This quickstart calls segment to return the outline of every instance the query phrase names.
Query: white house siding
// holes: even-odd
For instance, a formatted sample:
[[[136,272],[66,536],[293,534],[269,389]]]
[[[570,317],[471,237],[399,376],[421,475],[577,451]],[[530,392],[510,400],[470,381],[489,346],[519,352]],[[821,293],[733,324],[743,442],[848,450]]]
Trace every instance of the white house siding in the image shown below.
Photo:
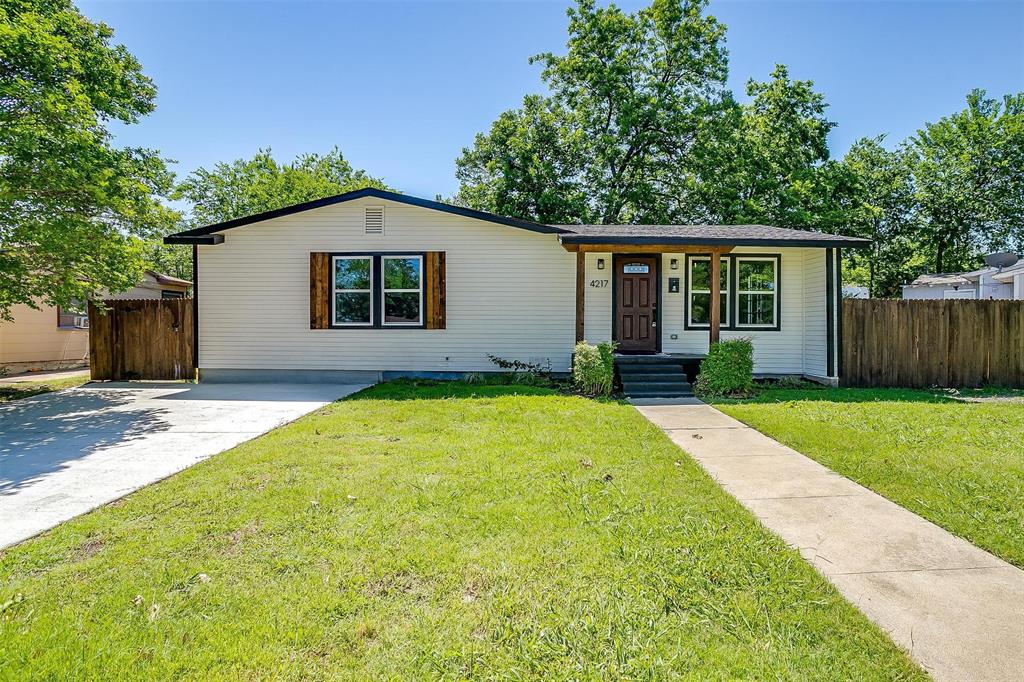
[[[560,248],[557,237],[378,199],[362,199],[227,230],[223,244],[199,247],[199,275],[200,369],[427,371],[483,371],[496,369],[486,355],[536,362],[551,362],[554,371],[568,371],[575,334],[575,255]],[[398,329],[310,330],[309,325],[309,252],[358,252],[363,251],[446,251],[446,330]],[[364,207],[385,204],[385,235],[364,235]]]
[[[807,326],[824,328],[824,277],[821,278],[821,288],[814,292],[807,292],[804,269],[806,256],[813,260],[816,255],[825,253],[823,249],[755,247],[737,247],[732,254],[781,255],[780,288],[780,331],[739,330],[721,330],[721,339],[751,338],[754,349],[755,374],[808,374],[805,364],[805,356],[819,352],[824,355],[824,331],[820,340],[809,345],[804,341]],[[685,293],[668,294],[668,277],[679,277],[685,281],[683,254],[663,254],[662,347],[666,353],[703,354],[708,351],[709,335],[707,330],[684,330]],[[670,270],[671,258],[679,259],[679,270]],[[821,311],[813,303],[818,297],[821,301]],[[824,256],[820,255],[823,269]],[[811,303],[810,311],[804,307]],[[671,334],[676,334],[678,338],[672,339]]]
[[[591,345],[611,340],[613,315],[612,300],[612,279],[614,275],[612,264],[612,253],[586,253],[585,297],[584,302],[584,337]],[[602,271],[597,268],[598,259],[603,259],[605,266]]]
[[[808,376],[823,377],[827,376],[827,340],[826,253],[825,249],[803,249],[803,300],[804,318],[803,341],[803,373]]]

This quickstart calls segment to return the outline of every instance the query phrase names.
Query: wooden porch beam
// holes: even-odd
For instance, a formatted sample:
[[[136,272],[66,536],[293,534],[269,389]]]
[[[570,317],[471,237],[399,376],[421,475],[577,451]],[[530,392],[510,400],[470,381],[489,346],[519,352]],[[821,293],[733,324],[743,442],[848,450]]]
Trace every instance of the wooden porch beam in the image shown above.
[[[709,345],[718,342],[720,338],[721,311],[720,307],[720,285],[721,267],[719,254],[712,254],[710,261],[710,282]]]
[[[585,260],[586,254],[579,250],[576,255],[576,286],[575,339],[577,343],[583,341],[585,332],[584,321],[585,287]]]

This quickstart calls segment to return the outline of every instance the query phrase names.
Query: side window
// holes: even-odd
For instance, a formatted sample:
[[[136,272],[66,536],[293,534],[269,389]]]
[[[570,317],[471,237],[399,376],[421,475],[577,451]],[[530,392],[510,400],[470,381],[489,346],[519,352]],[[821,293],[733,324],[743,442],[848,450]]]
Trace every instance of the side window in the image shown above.
[[[373,326],[373,308],[372,303],[373,281],[373,258],[369,256],[334,256],[333,261],[332,317],[334,325]]]
[[[382,256],[383,283],[382,294],[383,324],[387,326],[398,325],[422,325],[423,293],[422,256]]]
[[[709,257],[698,256],[689,258],[688,263],[689,270],[688,277],[689,286],[688,315],[688,324],[695,327],[708,326],[710,322],[710,311],[711,289],[710,270],[711,262]],[[723,327],[728,326],[729,314],[729,268],[730,262],[728,258],[722,257],[720,261],[720,313]]]
[[[779,276],[778,267],[779,261],[773,257],[739,257],[735,258],[737,271],[736,285],[737,289],[737,328],[752,328],[776,327],[778,323],[779,308],[778,291]]]
[[[86,303],[77,299],[72,299],[67,306],[60,306],[57,308],[58,316],[58,328],[63,329],[86,329],[89,327],[88,316],[88,308]]]

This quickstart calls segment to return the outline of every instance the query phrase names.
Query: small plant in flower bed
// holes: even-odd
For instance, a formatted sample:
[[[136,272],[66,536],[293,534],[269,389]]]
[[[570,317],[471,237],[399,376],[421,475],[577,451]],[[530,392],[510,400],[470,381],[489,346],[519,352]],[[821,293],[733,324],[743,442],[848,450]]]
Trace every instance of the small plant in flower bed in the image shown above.
[[[511,360],[488,354],[488,359],[500,369],[505,370],[508,383],[535,386],[547,386],[551,384],[551,364],[550,360],[543,362],[532,362],[517,360]]]
[[[712,344],[706,358],[701,362],[700,369],[694,388],[696,394],[703,398],[712,398],[728,396],[742,396],[750,394],[753,388],[753,348],[751,339],[732,339]]]
[[[607,396],[611,394],[613,388],[614,374],[614,354],[615,344],[611,342],[601,343],[595,346],[583,341],[575,345],[573,364],[573,380],[578,390],[587,395],[596,396]]]

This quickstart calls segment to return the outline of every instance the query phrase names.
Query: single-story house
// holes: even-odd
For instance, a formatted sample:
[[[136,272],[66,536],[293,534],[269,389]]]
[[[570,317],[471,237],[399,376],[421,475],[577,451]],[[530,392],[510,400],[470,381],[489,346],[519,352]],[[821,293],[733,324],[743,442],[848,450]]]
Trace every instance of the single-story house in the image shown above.
[[[35,370],[72,368],[86,365],[88,360],[89,346],[87,306],[78,302],[66,307],[42,306],[35,308],[23,304],[12,306],[12,321],[0,322],[0,366],[13,373]],[[104,299],[176,298],[185,297],[192,282],[147,270],[138,284],[125,292],[103,295]]]
[[[164,241],[193,246],[197,315],[197,361],[201,380],[379,380],[403,375],[454,376],[497,369],[489,356],[540,364],[560,373],[569,371],[575,342],[617,341],[619,353],[698,360],[716,339],[753,338],[757,375],[798,375],[834,384],[838,376],[841,249],[867,246],[867,240],[758,225],[546,225],[375,189],[365,189],[174,234]]]
[[[967,272],[957,273],[927,274],[919,276],[911,284],[902,286],[902,298],[906,300],[934,299],[1001,300],[1024,300],[1024,260],[1019,260],[1010,265],[1001,267],[990,266]]]

